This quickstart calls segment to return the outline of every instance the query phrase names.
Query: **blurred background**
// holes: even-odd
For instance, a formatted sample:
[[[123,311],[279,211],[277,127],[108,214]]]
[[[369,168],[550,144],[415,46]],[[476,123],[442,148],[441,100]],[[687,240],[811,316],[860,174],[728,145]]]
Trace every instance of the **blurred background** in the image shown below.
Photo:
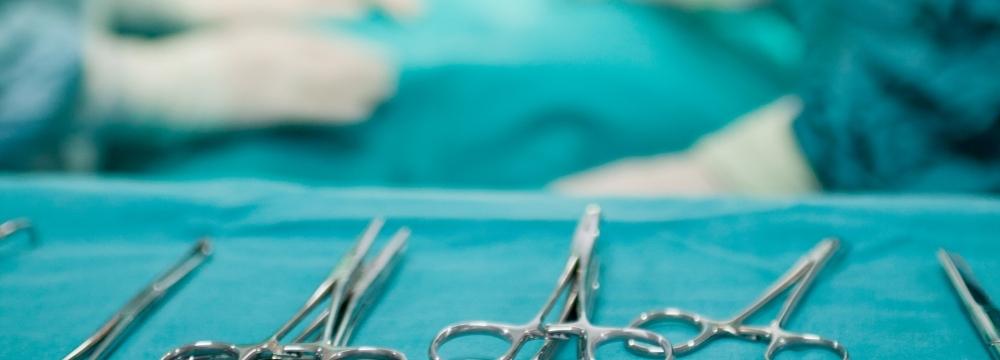
[[[761,0],[510,0],[506,1],[410,0],[9,0],[0,4],[0,172],[78,174],[177,181],[213,178],[258,178],[324,186],[376,186],[438,188],[547,189],[564,193],[613,195],[794,194],[817,192],[996,192],[1000,190],[1000,9],[996,1],[917,0],[900,2]]]

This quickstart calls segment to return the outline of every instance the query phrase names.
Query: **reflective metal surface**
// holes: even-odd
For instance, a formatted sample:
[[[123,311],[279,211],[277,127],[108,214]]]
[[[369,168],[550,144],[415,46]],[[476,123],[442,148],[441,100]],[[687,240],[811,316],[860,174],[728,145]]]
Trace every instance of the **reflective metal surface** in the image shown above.
[[[723,321],[716,321],[695,313],[673,308],[643,313],[630,326],[638,327],[646,326],[652,323],[670,321],[688,323],[699,329],[698,335],[673,347],[673,352],[680,355],[702,348],[712,339],[722,336],[727,336],[756,341],[765,341],[769,343],[763,358],[772,359],[779,351],[792,347],[812,347],[829,350],[837,354],[844,360],[849,359],[849,355],[845,347],[837,341],[826,339],[817,335],[787,331],[783,328],[790,315],[828,259],[839,249],[839,239],[827,239],[822,241],[803,257],[788,271],[773,284],[756,300],[742,311],[730,319]],[[791,292],[774,320],[768,326],[754,326],[743,324],[746,320],[758,312],[791,287]],[[637,353],[650,356],[664,353],[664,348],[628,341],[628,348]]]
[[[104,359],[112,353],[115,348],[129,333],[134,327],[158,302],[177,289],[177,285],[207,260],[211,253],[211,242],[207,239],[200,239],[185,256],[166,273],[150,284],[126,304],[120,311],[115,314],[91,336],[69,354],[65,356],[63,360],[92,359]]]
[[[959,255],[940,249],[937,254],[940,263],[971,321],[976,328],[992,359],[1000,360],[1000,331],[998,327],[1000,323],[1000,312],[991,301],[985,291],[977,282],[967,264]]]
[[[32,244],[38,244],[38,235],[31,221],[25,218],[16,218],[0,223],[0,242],[4,241],[16,234],[22,232],[26,233]]]
[[[540,311],[527,323],[520,325],[480,321],[465,322],[449,326],[440,331],[431,343],[428,352],[430,359],[441,360],[440,347],[449,341],[466,336],[483,335],[506,340],[511,346],[498,359],[507,360],[514,359],[528,340],[545,339],[544,343],[533,359],[550,359],[560,343],[573,337],[578,338],[577,359],[595,360],[595,349],[609,341],[634,340],[658,346],[667,351],[659,353],[657,358],[672,359],[671,346],[667,339],[653,332],[631,327],[621,328],[598,327],[591,324],[589,315],[597,288],[597,262],[593,255],[593,248],[599,234],[600,210],[596,205],[589,205],[579,221],[573,239],[570,257],[556,287]],[[552,313],[561,298],[565,300],[556,323],[546,323],[546,318]]]
[[[304,359],[308,360],[367,359],[406,360],[405,355],[394,350],[370,347],[347,347],[350,336],[366,308],[372,304],[393,267],[398,260],[409,236],[409,229],[403,228],[396,232],[389,243],[369,265],[365,266],[364,259],[384,223],[382,219],[375,218],[354,245],[296,313],[268,338],[258,344],[242,345],[212,341],[200,341],[176,348],[163,356],[161,360],[220,360],[224,359],[243,360],[259,360]],[[290,343],[284,345],[281,341],[326,299],[330,304]]]

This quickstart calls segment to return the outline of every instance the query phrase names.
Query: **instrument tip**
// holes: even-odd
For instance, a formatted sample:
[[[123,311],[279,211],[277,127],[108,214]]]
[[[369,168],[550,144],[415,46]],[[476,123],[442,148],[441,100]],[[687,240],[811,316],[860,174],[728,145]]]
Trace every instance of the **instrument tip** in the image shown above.
[[[195,246],[194,252],[197,252],[207,256],[212,254],[214,250],[213,244],[210,237],[206,236],[202,236],[198,241]]]
[[[407,227],[402,227],[398,229],[391,239],[388,247],[403,247],[407,243],[409,238],[411,234],[411,230]]]
[[[945,267],[953,267],[957,269],[961,260],[961,257],[954,253],[950,252],[943,248],[939,248],[936,253],[940,264]]]
[[[0,240],[20,232],[26,232],[29,239],[33,244],[38,244],[38,234],[31,220],[24,218],[16,218],[4,222],[0,222]]]

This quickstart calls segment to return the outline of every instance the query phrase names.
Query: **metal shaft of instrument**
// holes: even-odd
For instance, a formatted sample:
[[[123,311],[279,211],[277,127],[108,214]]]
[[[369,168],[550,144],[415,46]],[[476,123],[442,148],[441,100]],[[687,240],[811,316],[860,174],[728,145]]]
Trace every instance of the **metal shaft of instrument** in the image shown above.
[[[211,242],[207,239],[201,239],[195,245],[183,258],[164,274],[145,288],[132,299],[117,313],[79,346],[66,356],[63,360],[73,360],[85,358],[90,353],[89,359],[93,360],[106,358],[132,328],[136,321],[146,314],[157,302],[176,289],[176,285],[204,263],[211,253]]]
[[[816,260],[829,258],[836,248],[840,240],[828,239],[822,241],[801,258],[786,272],[763,292],[761,296],[735,316],[732,320],[737,323],[741,323],[771,302],[787,290],[791,286],[800,284],[802,279],[815,267]],[[798,298],[801,294],[798,290],[788,296],[790,301],[786,301],[779,313],[779,318],[786,318],[791,311],[798,302]],[[807,287],[799,287],[804,291]]]
[[[31,221],[26,218],[16,218],[0,223],[0,241],[4,240],[20,232],[26,232],[28,236],[29,240],[32,244],[37,244],[38,240],[38,235]]]
[[[386,281],[400,259],[410,234],[409,228],[402,228],[394,234],[392,238],[385,247],[369,265],[365,267],[361,277],[351,291],[351,295],[348,299],[342,316],[341,323],[334,334],[333,341],[333,346],[346,346],[363,313],[370,307],[380,294]]]
[[[592,308],[591,289],[593,278],[590,274],[596,264],[592,264],[594,247],[599,234],[600,208],[595,205],[588,205],[574,233],[572,252],[577,264],[575,268],[574,285],[577,290],[578,320],[588,321],[588,310]]]
[[[580,221],[574,234],[571,254],[555,292],[550,297],[539,316],[540,321],[547,316],[565,290],[566,296],[558,321],[564,323],[578,320],[582,318],[586,319],[587,313],[593,306],[593,302],[588,299],[587,295],[581,293],[596,289],[597,279],[594,268],[598,264],[590,262],[593,246],[596,240],[600,218],[600,208],[595,205],[589,205],[586,209],[583,217]],[[561,344],[563,339],[557,339],[547,336],[542,346],[532,360],[543,360],[552,358]]]
[[[978,332],[985,345],[988,352],[993,359],[1000,360],[1000,331],[998,327],[1000,323],[1000,311],[993,305],[985,291],[973,277],[971,270],[962,258],[956,254],[950,253],[942,249],[937,254],[940,263],[958,296],[968,316]]]
[[[333,338],[334,345],[344,345],[339,343],[348,340],[355,324],[357,319],[346,321],[341,319],[344,315],[353,313],[355,317],[362,312],[374,296],[373,294],[380,292],[382,285],[398,261],[410,233],[408,229],[404,228],[395,233],[389,243],[371,263],[365,267],[361,277],[350,291],[345,304],[334,312],[336,326]],[[327,307],[316,317],[292,340],[296,343],[307,342],[313,340],[319,340],[320,336],[313,336],[324,327],[331,313],[331,307]]]
[[[592,310],[595,302],[592,300],[587,308],[582,308],[583,304],[579,303],[579,289],[572,286],[568,293],[562,310],[558,319],[559,322],[564,323],[572,322],[578,320],[581,312],[588,312]],[[532,359],[535,360],[544,360],[551,359],[555,354],[563,342],[559,339],[554,339],[548,336],[542,346]],[[592,263],[592,269],[589,275],[591,278],[588,285],[592,292],[597,290],[598,286],[598,278],[599,266],[596,256]],[[576,281],[573,278],[571,282]]]
[[[816,246],[806,256],[806,264],[799,270],[801,273],[800,278],[780,310],[775,320],[779,326],[783,327],[796,307],[804,296],[821,270],[839,247],[839,240],[835,239],[825,239]]]
[[[363,265],[363,261],[370,249],[378,232],[376,232],[370,236],[363,236],[342,258],[334,271],[334,282],[330,289],[330,302],[328,308],[330,313],[337,316],[328,316],[326,320],[320,341],[326,344],[331,344],[334,334],[335,327],[340,322],[345,321],[342,311],[348,299],[349,292],[355,285],[361,276]],[[382,228],[380,222],[378,230]]]
[[[404,228],[396,232],[389,243],[372,262],[366,266],[362,276],[351,290],[343,307],[334,313],[334,321],[338,324],[334,332],[333,341],[333,346],[346,346],[360,316],[381,291],[385,281],[399,260],[408,237],[410,233],[408,229]],[[312,335],[325,325],[331,313],[331,308],[327,307],[309,324],[302,331],[293,341],[297,343],[310,341]]]
[[[339,263],[331,272],[329,276],[317,287],[300,309],[276,331],[269,339],[269,341],[277,341],[283,338],[293,329],[310,313],[314,310],[316,306],[329,296],[337,280],[335,277],[341,266]],[[380,232],[385,220],[381,218],[374,218],[369,224],[358,240],[358,244],[371,244]]]

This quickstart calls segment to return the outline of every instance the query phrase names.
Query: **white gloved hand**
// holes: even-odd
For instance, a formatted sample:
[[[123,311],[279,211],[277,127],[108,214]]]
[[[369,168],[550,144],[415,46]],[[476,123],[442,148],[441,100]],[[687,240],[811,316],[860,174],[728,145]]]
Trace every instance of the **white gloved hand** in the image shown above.
[[[646,3],[653,3],[667,5],[690,10],[717,9],[744,9],[764,5],[770,2],[770,0],[637,0]]]
[[[113,11],[123,15],[126,20],[138,23],[164,21],[185,26],[196,26],[221,23],[254,23],[297,22],[311,18],[330,18],[351,19],[360,17],[373,10],[383,11],[398,21],[416,17],[422,12],[423,0],[94,0],[98,1],[110,1]]]
[[[130,118],[160,120],[175,125],[194,127],[243,127],[264,125],[278,121],[328,122],[340,123],[364,120],[379,102],[393,93],[396,85],[396,71],[375,47],[360,40],[330,34],[275,27],[249,26],[231,26],[205,29],[154,41],[131,40],[113,37],[97,37],[86,45],[87,96],[93,115],[126,113]]]
[[[556,180],[550,186],[557,191],[573,195],[596,196],[652,196],[675,195],[702,195],[718,193],[724,190],[716,183],[706,168],[689,157],[679,154],[671,154],[645,158],[635,158],[621,160]]]
[[[691,148],[683,152],[645,158],[625,159],[559,179],[551,185],[556,191],[580,195],[654,196],[662,195],[700,195],[720,193],[734,193],[764,195],[809,193],[821,189],[799,147],[792,131],[792,122],[801,110],[801,101],[792,96],[785,96],[736,120],[725,128],[703,137]]]

